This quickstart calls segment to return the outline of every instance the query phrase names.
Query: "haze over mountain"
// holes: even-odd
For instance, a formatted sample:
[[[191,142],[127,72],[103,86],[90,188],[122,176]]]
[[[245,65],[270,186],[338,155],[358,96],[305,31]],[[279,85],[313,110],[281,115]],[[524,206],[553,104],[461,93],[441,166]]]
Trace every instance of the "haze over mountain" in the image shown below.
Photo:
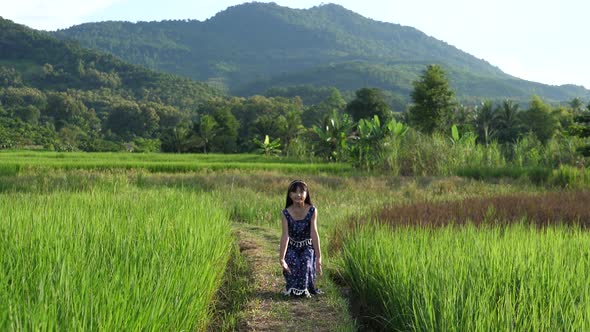
[[[228,89],[231,94],[245,95],[260,94],[270,88],[306,85],[337,87],[345,93],[366,86],[378,87],[385,90],[401,104],[408,101],[413,82],[429,63],[441,64],[446,71],[453,87],[463,102],[478,102],[486,98],[498,100],[507,98],[526,103],[534,93],[550,101],[565,101],[576,97],[589,98],[590,91],[575,85],[551,86],[519,79],[504,73],[496,67],[413,28],[371,20],[337,5],[329,4],[306,9],[293,9],[270,3],[247,3],[229,8],[206,21],[184,20],[139,23],[117,22],[88,23],[55,32],[55,36],[65,39],[75,39],[85,46],[110,52],[128,61],[155,69],[182,75]]]

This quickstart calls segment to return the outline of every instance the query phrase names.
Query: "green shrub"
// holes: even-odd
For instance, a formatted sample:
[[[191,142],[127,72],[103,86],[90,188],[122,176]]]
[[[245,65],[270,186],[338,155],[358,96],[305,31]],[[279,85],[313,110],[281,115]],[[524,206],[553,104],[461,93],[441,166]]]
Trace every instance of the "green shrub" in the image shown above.
[[[572,166],[562,165],[560,167],[552,172],[550,182],[555,185],[566,188],[590,188],[590,170],[583,168],[577,168]]]

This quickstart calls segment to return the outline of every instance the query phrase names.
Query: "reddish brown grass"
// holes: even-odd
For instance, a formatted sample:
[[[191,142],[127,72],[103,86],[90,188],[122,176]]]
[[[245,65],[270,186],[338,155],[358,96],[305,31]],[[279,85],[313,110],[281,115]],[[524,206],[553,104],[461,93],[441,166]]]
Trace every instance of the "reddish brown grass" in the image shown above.
[[[388,206],[378,212],[374,216],[377,222],[394,226],[440,227],[451,224],[460,225],[471,223],[478,226],[493,225],[505,225],[524,221],[542,227],[553,224],[574,225],[579,225],[584,228],[590,227],[590,192],[552,192],[537,195],[525,194],[516,194],[492,197],[472,198],[460,201],[444,202],[423,202],[400,206]]]
[[[341,250],[345,238],[352,235],[366,224],[376,223],[393,227],[412,227],[435,228],[450,225],[461,226],[469,223],[480,227],[505,226],[520,222],[536,225],[540,228],[550,225],[562,225],[571,226],[578,225],[584,229],[590,229],[590,192],[552,192],[541,194],[532,194],[526,193],[487,197],[472,198],[459,201],[441,202],[420,202],[404,205],[391,205],[367,215],[352,216],[343,227],[336,228],[331,235],[330,247],[328,249],[331,254],[335,254]]]

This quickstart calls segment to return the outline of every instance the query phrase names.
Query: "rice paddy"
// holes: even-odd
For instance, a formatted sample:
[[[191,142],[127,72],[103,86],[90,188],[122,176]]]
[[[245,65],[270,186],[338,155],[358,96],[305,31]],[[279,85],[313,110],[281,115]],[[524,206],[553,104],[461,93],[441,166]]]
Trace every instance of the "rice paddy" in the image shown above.
[[[215,302],[231,256],[236,253],[231,223],[249,223],[280,232],[279,220],[287,185],[293,178],[306,178],[317,208],[327,274],[351,290],[352,313],[360,330],[464,331],[515,330],[586,330],[590,329],[590,236],[587,230],[587,191],[559,191],[522,180],[507,179],[490,182],[454,177],[432,178],[410,178],[357,174],[338,164],[312,164],[254,156],[109,154],[1,152],[0,161],[0,330],[205,330],[211,324]]]
[[[449,225],[439,229],[415,228],[399,228],[394,231],[379,227],[358,232],[346,242],[342,250],[342,264],[345,278],[353,287],[355,296],[364,308],[364,319],[380,329],[389,330],[434,331],[587,331],[590,327],[590,288],[587,282],[590,272],[590,234],[578,228],[549,227],[542,231],[524,224],[516,224],[504,229],[496,227],[481,229],[473,226],[454,227]]]
[[[206,194],[186,193],[169,190],[135,190],[118,192],[97,190],[89,192],[55,192],[47,194],[1,194],[0,202],[0,330],[168,330],[199,330],[205,327],[210,314],[209,307],[224,271],[232,241],[230,233],[230,220],[220,205],[219,198]]]
[[[266,170],[277,170],[289,172],[319,173],[323,172],[336,173],[351,173],[351,165],[343,164],[316,162],[312,160],[298,160],[291,158],[268,158],[259,155],[243,154],[228,155],[214,154],[171,154],[147,153],[143,154],[125,153],[72,153],[5,151],[0,153],[0,174],[15,174],[22,170],[55,169],[83,169],[90,170],[141,169],[151,172],[175,173],[199,171],[221,171],[231,169],[235,169],[247,171]]]

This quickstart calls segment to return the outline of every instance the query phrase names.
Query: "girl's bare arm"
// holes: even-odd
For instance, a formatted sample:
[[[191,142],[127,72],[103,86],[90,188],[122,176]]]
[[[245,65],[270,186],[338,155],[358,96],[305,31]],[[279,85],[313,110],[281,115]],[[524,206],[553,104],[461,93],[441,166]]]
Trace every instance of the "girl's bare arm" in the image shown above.
[[[287,249],[288,239],[289,241],[288,230],[288,222],[285,216],[286,215],[282,215],[282,234],[280,243],[279,256],[279,260],[282,267],[284,269],[290,272],[290,270],[288,266],[285,261],[285,257]]]
[[[313,216],[311,226],[311,235],[313,247],[315,252],[316,260],[316,271],[320,274],[322,273],[322,269],[321,267],[322,263],[321,256],[321,251],[320,240],[317,227],[317,213],[318,215],[317,209],[316,209]]]

